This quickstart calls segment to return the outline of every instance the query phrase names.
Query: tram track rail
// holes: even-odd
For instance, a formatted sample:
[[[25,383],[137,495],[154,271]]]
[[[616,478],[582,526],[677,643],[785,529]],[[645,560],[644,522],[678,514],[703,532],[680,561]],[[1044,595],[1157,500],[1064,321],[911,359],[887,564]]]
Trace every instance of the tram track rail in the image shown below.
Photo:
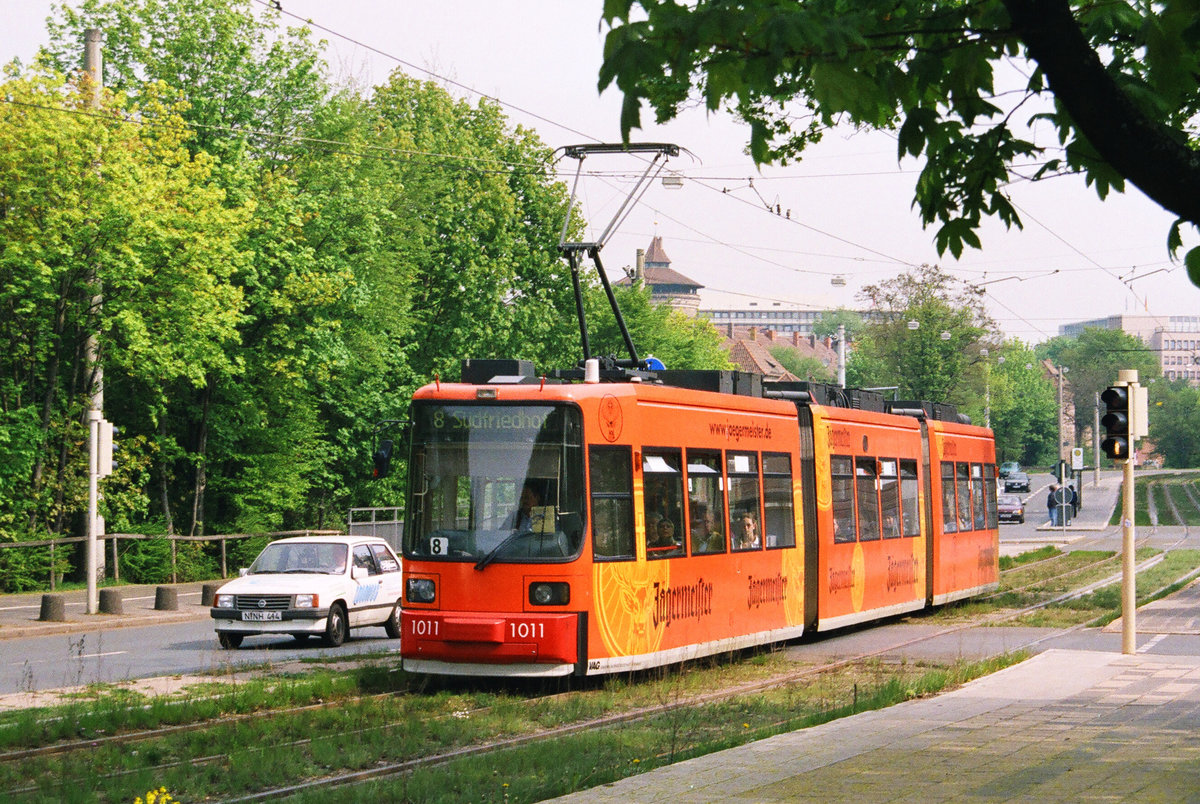
[[[303,792],[338,788],[411,773],[467,758],[558,739],[583,732],[649,719],[684,707],[697,707],[802,682],[807,678],[833,672],[929,641],[982,625],[995,625],[1021,617],[1074,596],[1079,596],[1112,581],[1117,575],[1104,578],[1019,609],[995,612],[877,649],[821,663],[746,684],[737,684],[699,695],[585,719],[532,734],[515,735],[340,773],[334,773],[285,786],[277,786],[223,801],[256,801],[293,795]],[[75,752],[93,751],[102,745],[134,746],[177,734],[216,727],[214,721],[202,721],[0,753],[0,767],[38,758],[69,756]],[[115,771],[106,775],[111,779],[136,772],[160,773],[180,765],[222,764],[234,761],[233,752],[221,752],[183,760],[175,759],[130,771]],[[263,717],[285,718],[330,708],[347,706],[347,701],[339,700],[221,718],[223,724]],[[285,744],[276,743],[261,749],[274,751],[297,747],[323,739],[343,739],[359,736],[354,732],[342,731],[327,738],[308,737]],[[413,694],[411,689],[355,697],[355,702],[368,705],[374,700]],[[3,791],[9,798],[37,793],[40,787],[22,786]],[[404,728],[410,722],[402,719],[369,727],[373,731]],[[456,712],[442,717],[471,717],[484,713],[486,706],[463,712]],[[1051,637],[1042,636],[1011,648],[1018,651]],[[550,696],[538,696],[524,702],[530,707]],[[1140,563],[1139,573],[1153,565],[1152,559]],[[1084,627],[1079,625],[1057,630],[1061,634]],[[1200,568],[1180,579],[1177,583],[1200,574]],[[67,777],[62,783],[70,784],[75,781]],[[1063,575],[1077,574],[1076,569]]]

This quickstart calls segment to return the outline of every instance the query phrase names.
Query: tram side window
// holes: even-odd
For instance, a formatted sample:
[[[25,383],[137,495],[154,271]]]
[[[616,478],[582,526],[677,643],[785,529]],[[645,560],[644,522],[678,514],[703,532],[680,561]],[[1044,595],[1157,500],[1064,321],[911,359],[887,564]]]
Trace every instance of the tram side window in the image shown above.
[[[632,466],[631,451],[629,447],[592,447],[589,452],[594,553],[597,559],[631,559],[635,558],[632,491]]]
[[[976,531],[986,528],[986,506],[984,490],[983,468],[981,464],[971,464],[972,504],[972,510],[973,526]]]
[[[988,464],[984,466],[985,478],[985,483],[987,506],[987,527],[991,529],[998,529],[997,488],[996,468],[995,464]]]
[[[918,474],[916,461],[901,460],[900,465],[900,472],[901,476],[900,487],[902,506],[902,514],[903,532],[904,536],[917,537],[920,531],[919,492]]]
[[[857,496],[859,523],[859,541],[872,541],[880,539],[880,523],[876,459],[871,457],[860,457],[855,460],[857,481]]]
[[[790,457],[786,454],[763,454],[763,475],[766,547],[770,548],[795,546],[795,536],[793,498]]]
[[[758,468],[758,456],[754,453],[728,452],[726,456],[729,485],[730,531],[733,551],[762,549],[760,492]]]
[[[647,557],[653,559],[682,555],[683,519],[682,497],[683,479],[681,455],[679,451],[647,451],[643,454],[644,506]]]
[[[702,452],[689,450],[687,454],[687,481],[690,524],[690,541],[692,554],[704,554],[721,553],[726,551],[724,501],[720,452]]]
[[[941,463],[942,483],[942,512],[944,533],[952,533],[958,531],[956,516],[957,509],[955,495],[954,464],[951,462]]]
[[[956,486],[958,509],[958,525],[960,531],[966,531],[971,529],[971,506],[970,502],[969,463],[956,463]]]
[[[832,456],[831,461],[832,487],[832,510],[834,526],[834,543],[855,542],[857,537],[856,530],[854,499],[854,482],[852,458],[843,456]]]
[[[901,528],[901,510],[900,487],[897,461],[893,459],[884,459],[879,462],[880,473],[880,503],[882,515],[882,534],[884,538],[900,538],[903,534]]]

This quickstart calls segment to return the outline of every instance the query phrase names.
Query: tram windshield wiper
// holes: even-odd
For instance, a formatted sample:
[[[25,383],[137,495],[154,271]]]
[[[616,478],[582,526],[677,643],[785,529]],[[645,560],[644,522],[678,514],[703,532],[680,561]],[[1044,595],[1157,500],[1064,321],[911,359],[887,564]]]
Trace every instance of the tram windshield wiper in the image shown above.
[[[532,532],[528,530],[520,531],[522,530],[515,531],[504,539],[486,555],[475,564],[474,569],[478,571],[482,570],[491,563],[511,544],[521,536]]]

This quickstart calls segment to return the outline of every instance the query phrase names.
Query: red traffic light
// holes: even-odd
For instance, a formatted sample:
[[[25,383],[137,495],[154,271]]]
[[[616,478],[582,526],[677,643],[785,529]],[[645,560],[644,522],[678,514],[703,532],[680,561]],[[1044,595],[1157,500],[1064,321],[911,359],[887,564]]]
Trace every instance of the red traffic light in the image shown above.
[[[1105,403],[1107,411],[1100,421],[1105,430],[1106,437],[1101,444],[1101,449],[1112,460],[1127,460],[1129,456],[1129,394],[1127,386],[1109,386],[1101,395],[1101,400]]]

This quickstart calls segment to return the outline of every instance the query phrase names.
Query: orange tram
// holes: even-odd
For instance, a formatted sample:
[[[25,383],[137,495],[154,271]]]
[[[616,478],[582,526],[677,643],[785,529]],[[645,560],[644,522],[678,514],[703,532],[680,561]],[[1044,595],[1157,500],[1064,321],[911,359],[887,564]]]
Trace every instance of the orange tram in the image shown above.
[[[739,372],[641,371],[594,366],[538,377],[527,360],[464,361],[463,382],[428,385],[415,394],[412,408],[408,511],[403,547],[402,661],[406,671],[453,675],[532,676],[592,675],[652,667],[884,618],[995,590],[999,581],[995,451],[992,431],[964,422],[951,406],[886,401],[878,394],[809,383],[764,383],[759,376]]]

